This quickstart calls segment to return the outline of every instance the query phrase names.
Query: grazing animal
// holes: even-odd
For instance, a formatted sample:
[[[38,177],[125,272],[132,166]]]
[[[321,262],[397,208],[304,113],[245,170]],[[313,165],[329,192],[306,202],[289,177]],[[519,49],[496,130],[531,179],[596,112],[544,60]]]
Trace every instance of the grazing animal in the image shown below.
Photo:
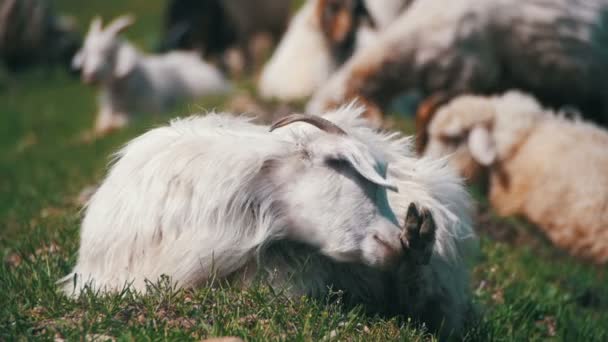
[[[412,2],[396,21],[379,35],[375,43],[357,51],[313,96],[306,109],[312,114],[358,98],[369,107],[367,115],[376,123],[382,119],[381,113],[395,97],[407,91],[418,90],[425,96],[441,91],[454,96],[464,93],[494,94],[517,88],[535,95],[543,104],[554,107],[573,106],[598,123],[608,124],[608,6],[608,0],[533,0],[524,2],[511,0],[464,0],[458,1],[418,0]]]
[[[379,134],[359,117],[364,109],[350,105],[321,117],[297,114],[286,116],[271,127],[252,124],[248,118],[217,114],[175,120],[168,126],[154,129],[128,143],[116,156],[116,161],[103,182],[88,204],[82,225],[80,251],[74,271],[59,282],[67,294],[78,294],[85,284],[106,291],[119,290],[129,283],[134,289],[145,291],[145,280],[155,280],[165,273],[180,287],[202,286],[213,276],[249,284],[255,274],[267,274],[274,286],[287,288],[291,294],[325,298],[331,289],[344,291],[346,303],[361,305],[370,312],[390,314],[410,314],[437,328],[457,331],[462,328],[469,306],[467,259],[476,249],[476,240],[471,227],[470,200],[459,179],[447,166],[445,161],[414,157],[408,140],[396,134]]]
[[[69,17],[60,16],[56,14],[51,1],[47,0],[2,0],[0,4],[0,61],[13,71],[37,64],[60,64],[68,67],[72,56],[81,44],[81,37],[77,33]]]
[[[489,184],[489,199],[494,209],[502,216],[520,215],[534,223],[558,246],[577,256],[602,264],[608,264],[608,132],[590,123],[566,118],[558,113],[543,109],[533,97],[513,91],[496,97],[468,96],[458,97],[439,109],[427,128],[429,140],[425,148],[425,155],[436,157],[451,154],[450,163],[469,179],[474,180],[486,172]]]
[[[99,111],[95,128],[96,134],[102,134],[125,125],[134,114],[144,112],[157,112],[167,110],[181,101],[200,96],[225,92],[230,89],[229,83],[216,68],[202,61],[194,53],[175,52],[159,55],[145,55],[118,35],[133,23],[133,18],[129,16],[122,16],[113,21],[103,30],[101,18],[95,18],[92,22],[83,46],[72,59],[73,68],[81,70],[82,81],[89,84],[100,83]]]
[[[273,98],[285,101],[299,100],[311,95],[342,64],[357,50],[367,45],[398,16],[409,0],[308,0],[294,17],[275,52],[262,71],[259,82],[260,96],[267,98]]]
[[[244,55],[246,62],[250,64],[254,54],[251,47],[252,41],[257,34],[269,34],[273,41],[278,41],[283,33],[288,22],[292,1],[288,0],[277,1],[273,0],[170,0],[166,11],[165,24],[165,31],[160,46],[161,51],[176,50],[195,50],[207,59],[223,61],[225,56],[229,49],[237,47]]]

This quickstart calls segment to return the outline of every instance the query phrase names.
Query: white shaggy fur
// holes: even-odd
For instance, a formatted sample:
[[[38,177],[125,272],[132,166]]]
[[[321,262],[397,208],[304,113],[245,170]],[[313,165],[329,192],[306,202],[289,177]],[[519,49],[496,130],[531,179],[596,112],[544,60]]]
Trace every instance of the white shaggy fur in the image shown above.
[[[605,60],[608,53],[608,0],[463,0],[455,1],[433,0],[415,0],[389,27],[380,34],[375,44],[359,50],[314,94],[307,107],[308,113],[319,113],[333,106],[359,98],[369,105],[374,104],[381,110],[387,107],[392,99],[406,91],[418,90],[427,95],[443,91],[453,96],[464,92],[484,94],[502,92],[515,88],[533,93],[544,103],[553,106],[574,105],[600,122],[608,123],[608,65]]]
[[[424,154],[435,157],[451,154],[451,164],[464,175],[474,179],[482,171],[489,173],[489,196],[493,207],[501,215],[521,215],[539,226],[555,244],[575,255],[603,264],[608,262],[608,132],[592,124],[566,118],[553,112],[543,109],[535,99],[522,93],[512,91],[497,97],[465,96],[457,97],[439,110],[428,127],[429,141]]]
[[[259,89],[261,97],[278,99],[285,101],[299,100],[310,96],[318,87],[322,85],[339,66],[330,49],[329,43],[322,32],[318,7],[319,0],[308,0],[294,17],[274,54],[264,68],[261,74],[259,82]],[[390,23],[396,19],[401,10],[405,7],[409,0],[365,0],[365,4],[376,25],[375,30],[365,26],[355,28],[357,37],[355,51],[368,45],[375,39],[377,34],[386,28]]]
[[[99,101],[99,109],[95,129],[96,133],[103,133],[114,128],[124,126],[133,114],[145,112],[157,112],[165,110],[183,100],[209,94],[225,92],[230,89],[229,84],[216,68],[202,61],[193,53],[173,52],[162,55],[144,55],[126,41],[119,38],[118,34],[132,24],[133,18],[124,16],[117,19],[102,30],[101,18],[96,18],[92,22],[83,47],[74,57],[72,63],[75,68],[82,70],[82,79],[87,83],[98,83],[102,86]]]
[[[398,135],[376,133],[360,115],[364,109],[350,105],[325,116],[346,131],[346,136],[327,133],[305,123],[295,123],[270,133],[267,126],[254,125],[246,118],[217,114],[175,120],[168,126],[154,129],[128,143],[118,154],[109,174],[88,204],[81,231],[81,243],[77,266],[61,281],[64,292],[77,294],[86,283],[103,290],[118,290],[128,283],[138,290],[145,290],[145,279],[154,280],[163,274],[169,275],[180,287],[200,286],[214,274],[220,278],[240,279],[247,284],[259,270],[274,276],[273,285],[289,287],[292,294],[306,294],[322,298],[330,287],[345,291],[351,304],[361,304],[372,312],[411,314],[454,332],[462,327],[469,304],[467,259],[476,249],[476,239],[471,228],[470,200],[459,179],[442,160],[413,157],[409,140]],[[436,238],[429,266],[412,266],[402,261],[399,235],[408,206],[411,202],[430,211],[436,224]],[[398,187],[398,192],[386,191],[393,186]]]

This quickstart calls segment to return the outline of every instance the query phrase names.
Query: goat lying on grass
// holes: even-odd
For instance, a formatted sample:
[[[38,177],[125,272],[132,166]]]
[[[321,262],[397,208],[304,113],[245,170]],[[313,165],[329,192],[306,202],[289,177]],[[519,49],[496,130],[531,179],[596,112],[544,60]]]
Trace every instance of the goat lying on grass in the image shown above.
[[[294,114],[277,121],[271,128],[252,124],[247,118],[218,114],[175,120],[168,126],[155,129],[133,140],[119,152],[107,177],[89,202],[82,225],[79,258],[73,272],[61,281],[64,292],[77,295],[85,284],[104,291],[121,290],[128,282],[136,290],[145,290],[145,279],[154,280],[166,273],[181,287],[201,286],[214,275],[222,279],[240,279],[245,285],[256,274],[272,274],[272,285],[287,287],[293,295],[305,294],[322,298],[330,288],[344,291],[352,304],[360,304],[370,312],[409,314],[419,317],[435,327],[442,325],[451,332],[460,329],[469,306],[467,256],[477,248],[470,221],[470,200],[459,179],[442,160],[418,159],[411,152],[410,141],[395,134],[381,134],[372,130],[360,115],[364,109],[350,105],[322,117]]]
[[[602,264],[608,264],[608,131],[590,123],[567,119],[548,110],[544,110],[535,99],[527,95],[513,91],[500,96],[488,97],[467,95],[458,97],[439,109],[424,129],[428,134],[428,143],[424,148],[425,154],[434,157],[451,154],[450,162],[466,177],[473,180],[483,173],[489,174],[489,199],[494,209],[502,216],[522,215],[540,227],[555,244],[567,250],[572,254]]]
[[[99,134],[124,126],[132,115],[138,112],[157,112],[167,110],[181,101],[204,95],[221,93],[230,90],[229,84],[216,68],[200,60],[196,53],[173,52],[162,55],[143,55],[125,40],[119,38],[117,35],[133,23],[133,18],[125,15],[112,22],[103,30],[101,18],[96,18],[92,22],[83,47],[73,58],[73,67],[82,70],[82,78],[85,83],[101,83],[101,95],[99,101],[99,111],[94,131]]]

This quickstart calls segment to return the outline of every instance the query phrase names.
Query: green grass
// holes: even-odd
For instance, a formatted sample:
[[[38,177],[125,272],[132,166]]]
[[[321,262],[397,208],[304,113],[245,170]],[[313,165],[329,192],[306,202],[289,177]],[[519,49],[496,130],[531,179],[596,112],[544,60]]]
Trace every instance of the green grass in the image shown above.
[[[262,285],[246,290],[220,286],[188,291],[174,290],[163,280],[151,285],[150,295],[142,296],[128,292],[102,298],[90,292],[72,301],[56,291],[54,282],[69,271],[75,262],[81,214],[75,200],[82,188],[99,181],[104,174],[109,154],[130,138],[177,115],[184,115],[199,108],[222,107],[223,99],[202,99],[199,103],[186,105],[170,113],[140,120],[127,129],[97,141],[86,143],[80,139],[82,132],[92,126],[95,108],[94,92],[60,70],[31,70],[24,74],[12,75],[0,70],[0,258],[0,341],[64,338],[74,340],[99,334],[123,340],[195,340],[210,336],[237,335],[253,340],[283,339],[292,340],[317,340],[332,336],[341,340],[430,340],[436,338],[404,320],[367,317],[355,311],[346,311],[337,304],[298,298],[289,298]],[[563,255],[535,235],[530,227],[516,219],[499,219],[491,216],[488,224],[514,232],[518,236],[509,243],[498,242],[482,227],[482,252],[474,266],[472,288],[480,314],[478,320],[471,322],[466,336],[467,340],[543,340],[551,338],[564,341],[608,341],[608,271],[589,266]],[[139,21],[128,34],[140,47],[151,48],[158,37],[162,1],[91,1],[64,0],[56,2],[63,11],[74,14],[84,29],[93,14],[100,13],[107,18],[129,11],[137,14]],[[411,122],[399,120],[399,127],[411,130]]]

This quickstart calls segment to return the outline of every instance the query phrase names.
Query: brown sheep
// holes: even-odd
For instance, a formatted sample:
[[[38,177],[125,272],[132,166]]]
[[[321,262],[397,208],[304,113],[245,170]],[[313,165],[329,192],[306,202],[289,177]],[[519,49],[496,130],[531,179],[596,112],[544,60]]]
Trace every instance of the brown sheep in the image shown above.
[[[433,157],[451,155],[449,162],[464,176],[470,180],[479,179],[483,172],[488,177],[489,199],[493,208],[502,216],[520,215],[537,225],[555,244],[576,256],[602,264],[608,263],[608,132],[592,124],[575,119],[569,119],[557,113],[542,109],[539,103],[531,97],[518,92],[510,92],[497,97],[461,96],[454,99],[440,109],[427,127],[429,141],[424,150],[424,155]]]

